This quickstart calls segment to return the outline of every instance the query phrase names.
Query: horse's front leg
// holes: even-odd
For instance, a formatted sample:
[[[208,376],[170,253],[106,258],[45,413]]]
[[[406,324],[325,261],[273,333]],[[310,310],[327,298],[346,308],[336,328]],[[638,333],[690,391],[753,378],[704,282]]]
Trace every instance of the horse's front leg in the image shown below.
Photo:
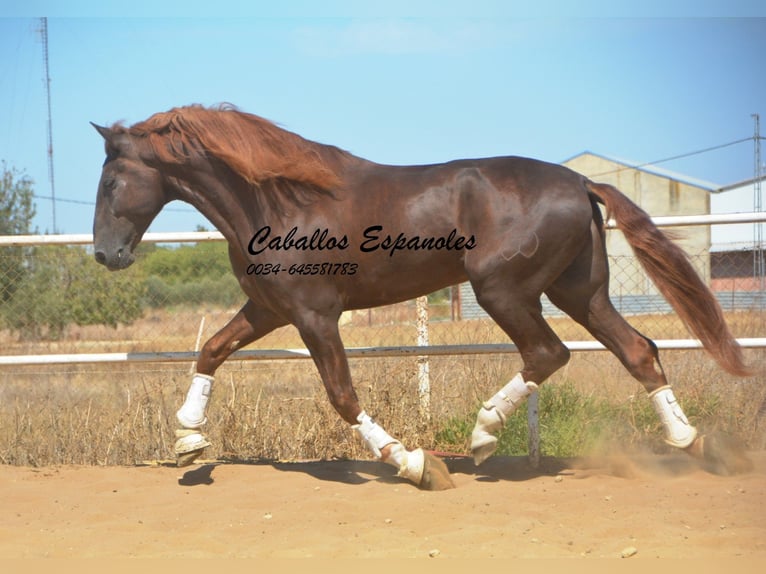
[[[352,383],[348,362],[338,329],[337,316],[326,317],[314,314],[299,326],[301,337],[309,350],[318,369],[329,399],[336,411],[360,436],[367,446],[378,459],[394,466],[398,469],[398,475],[409,480],[421,488],[428,490],[442,490],[454,487],[446,466],[442,461],[420,448],[410,451],[405,448],[400,441],[391,436],[362,409]]]
[[[197,361],[197,368],[183,404],[176,414],[180,427],[176,432],[175,452],[178,466],[187,466],[199,457],[210,443],[202,432],[202,426],[207,422],[206,411],[213,388],[215,371],[232,353],[286,323],[269,311],[257,308],[252,301],[248,301],[236,315],[203,346]]]

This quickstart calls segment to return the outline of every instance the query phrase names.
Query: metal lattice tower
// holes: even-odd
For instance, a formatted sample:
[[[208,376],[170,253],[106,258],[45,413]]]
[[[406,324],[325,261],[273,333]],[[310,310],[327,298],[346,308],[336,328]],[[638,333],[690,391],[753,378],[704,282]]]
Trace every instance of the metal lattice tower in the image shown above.
[[[57,233],[56,212],[55,181],[54,174],[53,151],[52,121],[51,104],[50,79],[49,68],[48,45],[48,34],[47,17],[41,18],[41,34],[43,50],[44,76],[47,104],[47,150],[48,170],[51,192],[53,233]]]

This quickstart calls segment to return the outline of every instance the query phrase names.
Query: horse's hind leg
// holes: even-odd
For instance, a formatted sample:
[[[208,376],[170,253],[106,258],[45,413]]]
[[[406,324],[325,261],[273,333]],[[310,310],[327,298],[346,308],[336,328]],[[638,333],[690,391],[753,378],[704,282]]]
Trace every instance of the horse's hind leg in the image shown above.
[[[234,352],[286,323],[268,311],[259,309],[249,300],[228,323],[203,345],[197,363],[197,368],[183,404],[176,414],[180,427],[176,432],[176,439],[175,449],[178,466],[187,466],[199,457],[210,443],[200,429],[207,421],[206,410],[213,387],[215,370]]]
[[[310,311],[305,313],[296,325],[317,367],[330,401],[337,412],[360,436],[367,446],[377,458],[396,467],[399,475],[409,480],[421,488],[428,490],[442,490],[454,487],[445,464],[435,457],[419,448],[409,452],[401,442],[390,435],[362,409],[352,383],[348,362],[338,329],[337,317],[318,314]]]
[[[495,433],[502,429],[507,419],[536,387],[568,361],[570,353],[542,317],[539,293],[531,289],[525,291],[525,285],[510,280],[492,285],[474,285],[478,302],[508,335],[517,347],[523,361],[523,367],[503,388],[483,404],[477,416],[477,421],[472,433],[471,448],[475,463],[480,464],[495,452],[497,440]],[[514,290],[511,294],[505,285],[514,285]]]
[[[582,325],[600,342],[617,357],[633,377],[644,386],[664,427],[666,442],[680,448],[689,448],[695,441],[698,432],[689,422],[674,395],[660,362],[658,350],[654,342],[637,331],[616,311],[608,297],[606,285],[602,285],[588,292],[578,289],[572,282],[561,282],[566,288],[552,287],[548,292],[551,301]]]
[[[618,313],[609,299],[606,258],[601,247],[601,235],[594,230],[594,245],[583,252],[546,292],[552,302],[583,326],[600,342],[617,357],[634,378],[643,385],[662,424],[667,443],[703,460],[710,470],[719,473],[740,472],[749,466],[747,458],[724,438],[716,436],[702,437],[689,422],[668,381],[660,362],[658,350],[654,342],[637,331]]]

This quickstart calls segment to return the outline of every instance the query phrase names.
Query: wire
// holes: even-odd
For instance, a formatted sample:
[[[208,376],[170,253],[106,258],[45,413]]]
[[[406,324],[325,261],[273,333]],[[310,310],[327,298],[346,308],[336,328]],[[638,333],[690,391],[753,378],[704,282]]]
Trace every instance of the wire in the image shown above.
[[[51,196],[32,194],[33,199],[52,200],[61,203],[66,203],[84,205],[95,206],[95,202],[91,201],[72,199],[58,197],[54,198]],[[195,209],[166,207],[162,211],[168,211],[188,213],[196,213]]]
[[[54,198],[51,196],[33,194],[32,197],[36,199],[51,200],[56,202],[67,203],[79,204],[84,205],[95,205],[95,203],[88,201],[71,199],[61,198]]]
[[[657,160],[634,165],[626,165],[623,167],[592,175],[589,177],[596,177],[614,173],[629,169],[639,169],[645,167],[693,156],[714,151],[742,143],[753,140],[753,136],[744,138],[723,144],[722,144],[665,158]]]

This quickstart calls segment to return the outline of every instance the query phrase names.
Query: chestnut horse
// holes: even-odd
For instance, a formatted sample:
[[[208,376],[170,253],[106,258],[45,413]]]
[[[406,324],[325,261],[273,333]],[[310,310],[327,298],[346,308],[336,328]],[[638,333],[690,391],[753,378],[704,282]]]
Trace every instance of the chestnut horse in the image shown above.
[[[176,450],[179,466],[191,464],[209,444],[202,430],[216,369],[234,352],[283,325],[294,324],[312,357],[334,409],[353,427],[376,457],[395,466],[401,475],[426,490],[452,487],[445,463],[419,448],[409,450],[364,412],[355,392],[337,323],[342,312],[403,301],[469,280],[481,306],[515,343],[523,362],[521,370],[480,408],[470,445],[477,465],[494,452],[497,432],[526,396],[569,360],[570,352],[542,317],[540,297],[543,293],[611,351],[646,390],[663,425],[667,442],[705,460],[713,451],[686,418],[660,364],[656,345],[629,325],[610,303],[604,221],[599,204],[613,217],[656,286],[723,369],[739,376],[749,372],[716,300],[682,251],[654,226],[647,214],[614,187],[594,182],[562,166],[520,157],[463,159],[437,165],[391,166],[374,163],[332,146],[311,142],[259,117],[225,106],[213,109],[193,105],[160,113],[132,126],[95,127],[105,140],[106,157],[98,189],[94,226],[95,260],[112,270],[124,269],[134,261],[134,250],[154,218],[170,200],[186,201],[207,217],[228,241],[231,266],[248,300],[238,313],[202,347],[186,399],[179,411]]]

